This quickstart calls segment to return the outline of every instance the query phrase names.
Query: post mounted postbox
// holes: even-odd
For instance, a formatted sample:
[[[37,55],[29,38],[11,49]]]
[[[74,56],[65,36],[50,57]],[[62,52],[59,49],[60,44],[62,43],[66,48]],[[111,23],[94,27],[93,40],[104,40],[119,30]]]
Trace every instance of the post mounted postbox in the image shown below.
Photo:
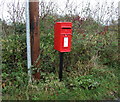
[[[59,51],[62,52],[70,52],[71,50],[71,45],[72,31],[72,23],[70,22],[56,22],[55,26],[54,27],[54,49]]]

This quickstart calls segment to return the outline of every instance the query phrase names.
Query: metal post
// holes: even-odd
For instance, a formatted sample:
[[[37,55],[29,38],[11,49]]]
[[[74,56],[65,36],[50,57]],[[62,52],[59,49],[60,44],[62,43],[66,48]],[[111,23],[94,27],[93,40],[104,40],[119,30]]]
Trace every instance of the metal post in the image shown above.
[[[63,64],[63,54],[65,53],[61,52],[60,53],[60,57],[59,70],[59,78],[61,82],[62,80],[62,76]]]
[[[40,52],[40,34],[39,19],[39,0],[34,0],[36,1],[32,0],[31,1],[29,4],[30,4],[30,27],[31,41],[31,54],[32,60],[31,58],[32,62],[32,65],[34,65],[34,67],[39,68],[40,62],[38,59]],[[38,68],[36,71],[35,69],[35,75],[34,73],[33,77],[38,80],[39,78],[40,80],[40,72],[38,72]]]
[[[1,86],[2,82],[2,57],[0,56],[0,101],[2,101],[2,84]],[[0,44],[0,55],[3,55],[2,54],[2,42],[1,41],[3,40],[1,40],[3,37],[2,26],[2,22],[0,18],[0,41],[1,39]]]
[[[29,0],[26,0],[26,36],[27,50],[27,61],[28,73],[30,83],[31,81],[31,51],[30,38],[30,23],[29,18],[30,20],[29,15]]]
[[[119,51],[120,47],[120,0],[118,3],[118,53],[120,53],[120,49]],[[120,60],[120,55],[118,55],[118,57],[119,63],[120,61],[119,58]]]

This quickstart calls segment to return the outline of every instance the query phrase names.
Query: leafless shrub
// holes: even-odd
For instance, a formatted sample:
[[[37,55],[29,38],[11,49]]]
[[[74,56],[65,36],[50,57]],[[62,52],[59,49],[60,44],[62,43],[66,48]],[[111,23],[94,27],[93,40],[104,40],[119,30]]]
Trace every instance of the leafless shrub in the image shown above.
[[[8,11],[7,11],[9,16],[8,17],[8,21],[9,19],[11,23],[13,23],[17,22],[17,23],[21,22],[25,22],[25,3],[21,3],[20,1],[17,2],[13,1],[15,2],[8,3],[7,5],[8,9]]]
[[[39,10],[40,16],[42,19],[43,20],[46,16],[55,14],[57,9],[56,10],[57,7],[55,3],[53,2],[47,2],[49,3],[42,1],[39,3],[40,7],[39,5]]]
[[[15,0],[12,2],[11,2],[4,4],[5,8],[3,8],[7,10],[6,15],[4,13],[2,17],[3,22],[2,29],[3,27],[3,32],[5,36],[13,33],[14,35],[15,31],[16,24],[23,23],[25,23],[25,3],[22,3],[18,0],[16,3]]]
[[[65,6],[63,8],[59,7],[58,6],[58,5],[51,1],[50,2],[46,2],[42,0],[41,2],[40,0],[40,5],[39,9],[40,13],[40,17],[43,22],[47,22],[47,18],[45,21],[45,18],[49,17],[47,16],[52,16],[55,22],[58,21],[69,21],[73,22],[73,23],[77,21],[76,26],[78,29],[75,31],[79,32],[78,30],[82,27],[83,24],[87,26],[87,25],[91,25],[95,22],[94,21],[98,23],[98,24],[105,25],[115,24],[117,23],[118,15],[118,6],[113,2],[110,4],[109,4],[106,2],[103,3],[105,4],[100,4],[100,2],[97,2],[93,9],[92,6],[93,5],[89,2],[82,2],[79,4],[77,4],[73,1],[68,0],[65,2]],[[20,1],[15,2],[15,0],[13,2],[6,4],[7,6],[8,12],[8,16],[6,19],[3,15],[3,20],[5,20],[4,24],[3,25],[4,30],[7,30],[9,28],[11,29],[11,27],[7,27],[5,26],[9,23],[15,26],[16,23],[25,23],[25,1],[24,3],[20,3]],[[89,24],[86,22],[89,21]],[[80,31],[81,32],[84,32],[82,31],[84,30]],[[7,31],[4,32],[8,33]],[[12,29],[15,30],[15,28]],[[7,24],[6,23],[7,21]]]

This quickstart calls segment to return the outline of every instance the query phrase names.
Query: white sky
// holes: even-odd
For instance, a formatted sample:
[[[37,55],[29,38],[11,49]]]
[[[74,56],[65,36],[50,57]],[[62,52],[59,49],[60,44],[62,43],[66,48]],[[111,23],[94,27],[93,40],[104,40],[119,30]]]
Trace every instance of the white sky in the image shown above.
[[[109,5],[113,2],[116,3],[113,5],[117,7],[116,8],[118,7],[118,3],[120,0],[69,0],[69,4],[73,3],[72,4],[73,9],[76,5],[77,6],[79,7],[75,9],[79,9],[76,11],[80,10],[79,11],[83,8],[78,5],[82,4],[83,6],[88,2],[90,2],[92,10],[93,9],[94,9],[97,3],[100,2],[100,4],[105,4],[106,1],[108,6]],[[0,18],[6,18],[8,15],[7,11],[8,11],[7,5],[5,4],[13,2],[17,2],[18,0],[0,0]],[[43,0],[44,1],[48,2],[51,1],[55,3],[60,7],[58,8],[62,8],[60,9],[64,11],[65,9],[65,5],[68,0]],[[27,0],[19,0],[20,2],[24,2]],[[41,1],[42,1],[42,0],[38,0]]]

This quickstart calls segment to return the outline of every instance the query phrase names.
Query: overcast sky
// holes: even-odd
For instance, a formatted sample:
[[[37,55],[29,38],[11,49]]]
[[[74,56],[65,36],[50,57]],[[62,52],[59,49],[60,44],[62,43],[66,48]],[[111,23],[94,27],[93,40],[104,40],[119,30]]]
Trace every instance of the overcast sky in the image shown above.
[[[92,10],[93,9],[94,9],[97,3],[100,2],[100,4],[105,4],[106,1],[108,6],[109,5],[113,2],[114,2],[114,7],[115,5],[117,9],[118,5],[118,3],[120,0],[69,0],[69,4],[73,3],[72,4],[73,7],[77,6],[79,7],[75,9],[79,9],[79,11],[83,8],[78,5],[83,4],[83,7],[86,3],[90,2]],[[18,0],[0,0],[0,18],[4,17],[5,19],[8,15],[8,12],[7,14],[8,9],[6,4],[9,3],[13,2],[17,2]],[[55,3],[59,6],[60,9],[64,11],[65,9],[65,4],[66,4],[68,0],[43,0],[44,1],[48,2],[51,1]],[[24,2],[27,0],[19,0],[20,2]],[[41,1],[43,1],[41,0],[39,0]]]

